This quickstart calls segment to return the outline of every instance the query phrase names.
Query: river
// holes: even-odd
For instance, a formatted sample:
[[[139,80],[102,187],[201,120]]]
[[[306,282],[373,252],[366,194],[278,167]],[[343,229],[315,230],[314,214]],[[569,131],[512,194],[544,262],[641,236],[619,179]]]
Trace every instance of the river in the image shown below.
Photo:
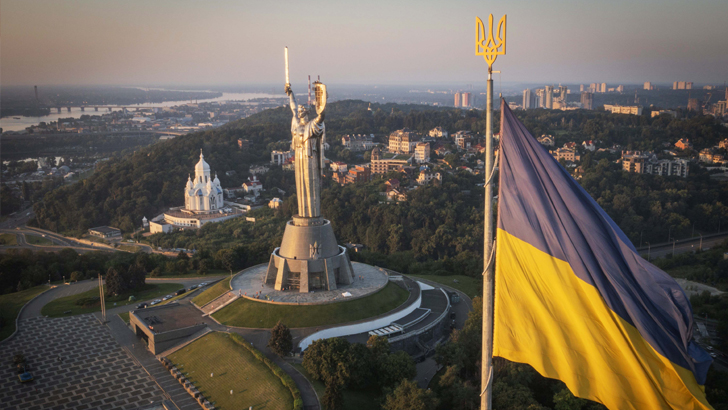
[[[69,113],[65,106],[59,114],[54,107],[49,115],[33,117],[15,116],[0,118],[0,127],[4,131],[21,131],[30,126],[37,125],[41,122],[54,122],[61,118],[79,118],[83,115],[100,115],[109,112],[107,108],[101,109],[101,107],[97,113],[92,106],[87,106],[85,111],[81,111],[81,107],[72,107]],[[285,96],[282,92],[280,95],[260,93],[226,93],[224,92],[222,96],[214,98],[197,100],[198,103],[211,102],[234,101],[246,101],[258,98],[284,98]],[[188,100],[178,100],[155,103],[147,103],[131,105],[123,105],[126,107],[170,107],[192,102]],[[113,111],[120,111],[122,108],[112,108]],[[198,91],[196,90],[185,90],[188,91]]]

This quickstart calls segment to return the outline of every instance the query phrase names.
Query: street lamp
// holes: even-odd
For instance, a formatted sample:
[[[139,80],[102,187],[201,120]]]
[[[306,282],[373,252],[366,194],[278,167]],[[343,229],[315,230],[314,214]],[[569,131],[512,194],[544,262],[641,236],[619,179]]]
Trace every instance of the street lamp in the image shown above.
[[[650,260],[650,256],[651,246],[650,242],[646,242],[648,246],[648,263]]]
[[[672,238],[673,244],[673,248],[672,255],[674,258],[675,254],[675,249],[676,239],[674,238]]]
[[[669,227],[668,236],[668,242],[670,241],[671,237],[671,230],[673,226],[671,226]]]
[[[702,241],[703,237],[702,233],[699,233],[700,236],[699,251],[702,251]]]

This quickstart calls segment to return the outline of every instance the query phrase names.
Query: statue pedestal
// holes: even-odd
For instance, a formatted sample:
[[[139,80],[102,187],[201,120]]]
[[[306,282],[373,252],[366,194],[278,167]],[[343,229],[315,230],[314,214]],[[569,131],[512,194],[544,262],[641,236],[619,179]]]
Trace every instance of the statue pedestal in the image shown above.
[[[354,275],[352,266],[345,248],[338,245],[330,222],[320,217],[314,218],[307,218],[295,216],[287,223],[280,248],[275,249],[271,256],[265,280],[265,284],[272,285],[277,290],[288,290],[302,292],[306,292],[318,290],[337,290],[337,284],[347,285],[352,283]]]

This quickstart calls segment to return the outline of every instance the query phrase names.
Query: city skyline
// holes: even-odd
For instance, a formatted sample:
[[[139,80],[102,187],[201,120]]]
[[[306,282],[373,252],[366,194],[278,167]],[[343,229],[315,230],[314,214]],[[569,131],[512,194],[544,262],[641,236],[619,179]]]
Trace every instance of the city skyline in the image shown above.
[[[725,34],[720,1],[707,0],[685,4],[674,1],[645,1],[635,4],[624,2],[577,4],[574,0],[547,5],[530,1],[519,1],[501,5],[488,5],[473,1],[453,3],[421,2],[388,3],[318,2],[303,4],[261,4],[227,1],[210,3],[158,1],[105,2],[78,0],[60,2],[7,0],[2,3],[0,21],[2,39],[2,85],[191,84],[195,85],[274,83],[283,82],[283,46],[290,47],[292,83],[303,83],[307,74],[320,75],[330,83],[373,85],[465,83],[478,83],[484,80],[484,62],[472,52],[475,17],[508,15],[508,55],[497,62],[504,82],[553,83],[582,83],[601,82],[627,84],[670,83],[683,80],[698,83],[722,84],[726,79],[728,45],[720,40]]]

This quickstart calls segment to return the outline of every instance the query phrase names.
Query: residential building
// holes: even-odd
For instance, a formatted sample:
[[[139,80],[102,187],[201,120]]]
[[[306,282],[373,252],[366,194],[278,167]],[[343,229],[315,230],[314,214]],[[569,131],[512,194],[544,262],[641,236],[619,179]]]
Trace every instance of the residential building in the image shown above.
[[[260,193],[263,189],[262,183],[257,179],[257,176],[253,176],[248,178],[246,182],[242,184],[242,186],[246,194],[250,194],[256,197],[260,195]]]
[[[587,140],[589,141],[584,141],[582,144],[583,148],[586,150],[593,152],[597,149],[593,140]]]
[[[561,148],[554,150],[550,151],[551,155],[558,161],[562,159],[569,162],[574,162],[580,160],[580,156],[574,148]]]
[[[406,128],[393,132],[389,137],[389,143],[388,150],[393,153],[408,154],[412,153],[416,144],[420,139],[418,133]]]
[[[293,158],[293,151],[279,151],[275,150],[271,152],[271,164],[281,166],[285,164],[288,159]]]
[[[344,172],[344,173],[348,171],[346,163],[338,161],[331,163],[331,169],[335,172]]]
[[[589,110],[593,110],[593,93],[584,91],[586,92],[581,92],[581,104],[583,109]]]
[[[713,114],[717,117],[721,117],[725,116],[727,111],[728,111],[727,104],[728,106],[727,101],[719,101],[713,105]]]
[[[278,209],[283,203],[284,202],[280,199],[276,197],[276,198],[271,199],[268,204],[268,207],[272,209]]]
[[[535,96],[530,89],[525,89],[523,92],[523,102],[522,106],[524,110],[535,108],[535,103],[534,98]]]
[[[386,192],[389,192],[394,189],[399,189],[400,187],[400,183],[399,179],[393,178],[394,179],[390,179],[385,182]]]
[[[685,178],[688,176],[689,164],[687,160],[683,159],[666,160],[666,159],[647,163],[645,173],[664,176],[677,176]]]
[[[342,144],[345,148],[355,152],[362,151],[366,151],[372,149],[376,145],[373,134],[367,135],[362,135],[358,134],[356,135],[346,135],[342,137]]]
[[[385,174],[391,171],[397,171],[409,165],[409,159],[412,157],[408,155],[396,155],[392,153],[381,153],[380,148],[376,148],[372,151],[371,158],[371,164],[370,168],[372,174]]]
[[[424,185],[429,183],[434,179],[436,179],[440,181],[442,180],[442,176],[439,172],[435,172],[428,170],[422,170],[419,175],[417,179],[417,183],[420,185]]]
[[[674,144],[677,149],[683,150],[688,149],[693,147],[693,145],[689,140],[688,138],[682,138]]]
[[[606,83],[602,83],[601,86],[601,93],[606,93],[607,91],[607,85]]]
[[[724,149],[728,150],[728,138],[725,139],[719,142],[718,147]]]
[[[553,147],[555,144],[555,140],[553,136],[545,134],[538,138],[537,139],[538,142],[545,146]]]
[[[632,151],[626,151],[622,153],[622,166],[623,170],[628,172],[641,174],[645,172],[645,164],[650,158],[650,156],[654,156],[654,154],[644,154],[639,151],[630,152]]]
[[[656,89],[654,85],[653,86],[651,82],[646,82],[645,81],[643,90],[654,90]]]
[[[266,173],[269,171],[269,167],[268,167],[261,165],[251,165],[249,169],[249,173],[252,175],[257,175],[261,174],[261,175]]]
[[[429,162],[430,158],[430,143],[417,143],[415,150],[415,154],[414,158],[416,163],[425,163]]]
[[[462,107],[471,107],[473,106],[472,95],[470,92],[464,92],[461,94],[462,100]]]
[[[691,82],[679,81],[677,81],[673,83],[673,90],[688,90],[692,89],[693,83]]]
[[[537,89],[536,92],[536,97],[537,95],[536,102],[534,108],[544,108],[545,106],[545,90],[543,89]]]
[[[620,93],[623,93],[624,91],[624,86],[622,85],[618,85],[620,86],[616,87],[616,91]]]
[[[545,93],[545,97],[544,108],[551,109],[553,109],[553,86],[549,86],[547,85],[544,90]]]
[[[442,128],[443,127],[438,126],[429,131],[428,135],[433,138],[447,138],[448,136],[448,132]]]
[[[460,149],[465,150],[469,148],[472,142],[472,135],[470,131],[457,131],[453,136],[456,146]]]
[[[237,141],[240,150],[248,150],[250,147],[250,141],[246,139],[239,138]]]
[[[371,181],[371,171],[369,166],[360,165],[356,165],[351,169],[349,169],[346,175],[345,183],[350,184],[350,183],[367,182]]]
[[[454,106],[457,107],[461,107],[461,94],[460,92],[456,92],[454,95]]]
[[[643,108],[640,106],[631,106],[611,105],[605,104],[604,107],[605,111],[609,111],[612,113],[623,114],[638,115],[642,115]]]

